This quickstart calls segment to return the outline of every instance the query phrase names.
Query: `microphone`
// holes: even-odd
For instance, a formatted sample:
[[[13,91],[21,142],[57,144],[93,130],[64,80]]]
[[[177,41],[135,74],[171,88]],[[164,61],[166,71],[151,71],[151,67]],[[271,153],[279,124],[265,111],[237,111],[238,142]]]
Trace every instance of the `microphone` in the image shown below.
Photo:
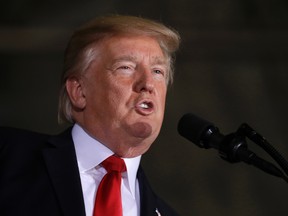
[[[219,129],[210,122],[195,115],[191,113],[187,113],[179,120],[178,127],[178,131],[180,135],[192,142],[201,148],[209,149],[212,148],[217,149],[221,158],[231,163],[239,162],[242,161],[248,164],[253,165],[268,173],[279,177],[283,177],[283,173],[275,166],[271,163],[264,160],[260,158],[254,153],[248,149],[246,140],[244,134],[240,133],[232,133],[225,136],[219,132]]]
[[[191,113],[187,113],[179,120],[178,127],[178,131],[180,135],[181,135],[195,144],[201,148],[209,149],[210,148],[214,148],[218,149],[219,143],[223,142],[224,136],[225,135],[220,134],[218,128],[213,125],[212,123],[197,116]]]
[[[207,149],[212,148],[219,150],[219,153],[222,158],[232,163],[240,161],[240,160],[249,161],[252,152],[247,152],[247,146],[245,138],[241,136],[237,136],[233,133],[225,136],[219,132],[219,129],[210,122],[199,117],[191,113],[187,113],[180,120],[178,126],[178,133],[201,148]]]

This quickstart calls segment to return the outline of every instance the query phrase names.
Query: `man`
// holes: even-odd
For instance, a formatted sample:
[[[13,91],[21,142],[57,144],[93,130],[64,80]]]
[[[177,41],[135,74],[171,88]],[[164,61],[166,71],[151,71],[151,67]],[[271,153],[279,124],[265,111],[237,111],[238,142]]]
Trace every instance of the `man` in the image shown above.
[[[158,135],[163,121],[167,87],[173,76],[173,54],[179,46],[179,37],[176,32],[159,23],[142,18],[126,16],[108,16],[93,20],[76,31],[69,42],[66,52],[59,107],[59,119],[73,123],[73,127],[58,136],[52,136],[8,128],[1,128],[0,136],[0,215],[37,215],[41,216],[50,215],[56,216],[61,215],[74,216],[110,215],[104,210],[98,214],[98,199],[115,197],[112,195],[100,195],[104,177],[108,171],[104,165],[107,158],[113,157],[124,161],[124,170],[118,172],[120,176],[120,208],[121,214],[134,216],[165,215],[177,215],[174,211],[153,193],[145,177],[142,169],[139,165],[141,156],[147,151]],[[117,205],[112,204],[108,209],[115,209]],[[112,187],[110,182],[107,191]],[[103,201],[105,205],[109,201]]]

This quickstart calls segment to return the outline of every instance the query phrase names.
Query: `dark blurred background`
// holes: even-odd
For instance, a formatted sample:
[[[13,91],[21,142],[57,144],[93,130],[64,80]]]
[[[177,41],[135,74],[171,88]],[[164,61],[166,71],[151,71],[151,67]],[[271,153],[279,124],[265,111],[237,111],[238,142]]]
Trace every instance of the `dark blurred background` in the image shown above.
[[[0,1],[0,125],[10,126],[54,134],[63,130],[66,126],[59,126],[57,122],[57,104],[60,75],[62,71],[63,53],[67,42],[74,29],[92,17],[113,13],[141,16],[158,20],[178,30],[182,37],[182,44],[177,56],[175,84],[169,89],[164,125],[158,140],[143,158],[143,165],[156,192],[165,199],[182,215],[214,215],[255,216],[288,215],[288,184],[281,180],[244,163],[230,164],[219,158],[217,151],[200,149],[177,134],[177,123],[181,116],[188,112],[194,113],[216,124],[224,134],[236,131],[242,122],[246,122],[264,136],[287,160],[288,156],[288,103],[287,99],[288,93],[288,0],[192,0],[188,1],[154,0],[137,1],[127,0],[88,0],[84,1],[68,0],[37,1],[33,0]],[[249,148],[267,160],[272,161],[256,144],[249,142]]]

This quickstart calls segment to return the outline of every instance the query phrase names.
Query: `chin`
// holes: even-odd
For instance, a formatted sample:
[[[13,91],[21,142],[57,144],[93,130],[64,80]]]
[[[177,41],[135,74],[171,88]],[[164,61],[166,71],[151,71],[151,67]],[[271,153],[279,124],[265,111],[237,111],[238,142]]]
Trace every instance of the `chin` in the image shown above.
[[[144,138],[138,138],[134,137],[131,139],[127,140],[124,142],[122,142],[114,152],[119,156],[123,157],[128,158],[136,157],[143,154],[148,151],[150,147],[153,143],[156,138],[155,136],[149,136],[149,137],[142,139]]]
[[[149,145],[145,145],[140,147],[140,146],[135,147],[131,147],[123,151],[117,152],[116,153],[118,156],[126,158],[132,158],[142,155],[148,151],[151,145],[151,144]]]

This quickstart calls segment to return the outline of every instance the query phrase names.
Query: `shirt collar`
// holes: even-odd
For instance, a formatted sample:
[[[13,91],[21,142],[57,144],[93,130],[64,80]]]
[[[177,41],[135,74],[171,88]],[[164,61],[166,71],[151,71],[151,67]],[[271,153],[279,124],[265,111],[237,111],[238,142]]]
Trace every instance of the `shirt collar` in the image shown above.
[[[114,154],[111,150],[84,131],[84,130],[79,124],[75,124],[72,129],[72,136],[75,147],[76,155],[80,173],[88,171],[96,167],[103,161],[110,156]],[[131,191],[135,196],[135,191],[136,179],[137,173],[141,158],[141,155],[133,158],[122,158],[125,162],[127,172],[127,176],[129,185]]]

